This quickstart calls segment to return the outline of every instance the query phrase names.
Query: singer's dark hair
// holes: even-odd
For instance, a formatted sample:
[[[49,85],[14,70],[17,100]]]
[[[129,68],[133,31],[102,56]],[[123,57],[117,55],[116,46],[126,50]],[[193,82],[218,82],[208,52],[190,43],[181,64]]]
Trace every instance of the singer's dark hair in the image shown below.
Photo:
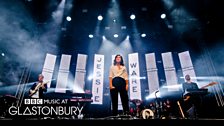
[[[114,59],[114,65],[116,65],[117,64],[116,59],[119,55],[121,58],[121,60],[120,65],[124,66],[124,64],[123,57],[119,54],[117,54]]]

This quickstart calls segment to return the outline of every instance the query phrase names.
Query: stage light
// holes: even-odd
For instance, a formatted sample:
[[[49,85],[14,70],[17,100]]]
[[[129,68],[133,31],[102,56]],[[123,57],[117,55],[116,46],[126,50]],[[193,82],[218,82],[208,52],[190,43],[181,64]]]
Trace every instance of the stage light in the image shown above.
[[[105,30],[110,30],[110,28],[111,27],[107,26],[106,25]]]
[[[130,17],[130,19],[134,20],[135,19],[135,15],[133,13]]]
[[[114,38],[117,38],[119,35],[118,34],[114,34]]]
[[[90,81],[93,79],[93,75],[89,75],[88,78],[89,82]]]
[[[71,17],[69,16],[67,16],[66,19],[67,21],[71,21]]]
[[[126,26],[121,26],[121,29],[126,29]]]
[[[106,40],[106,37],[104,35],[102,36],[103,40]]]
[[[100,14],[98,17],[98,21],[99,19],[100,21],[104,19],[103,18]]]
[[[168,25],[168,28],[171,29],[173,28],[173,25]]]
[[[6,55],[3,53],[0,54],[4,57]]]
[[[93,35],[91,34],[89,34],[89,38],[93,38]]]
[[[141,37],[146,37],[146,35],[147,34],[143,33],[142,32]]]
[[[155,91],[149,95],[145,97],[146,100],[153,99],[161,97],[161,94],[159,90],[157,90]]]
[[[142,6],[141,11],[147,11],[148,10],[147,7],[143,7]]]
[[[161,18],[164,19],[166,18],[166,14],[161,14]]]
[[[82,11],[83,13],[87,13],[88,11],[88,9],[83,9]]]

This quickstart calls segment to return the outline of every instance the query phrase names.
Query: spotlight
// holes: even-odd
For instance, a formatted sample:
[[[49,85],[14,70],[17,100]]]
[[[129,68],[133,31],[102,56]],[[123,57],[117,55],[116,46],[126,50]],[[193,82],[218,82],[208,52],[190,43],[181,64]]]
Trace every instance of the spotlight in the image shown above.
[[[161,14],[161,18],[164,19],[166,18],[166,14]]]
[[[89,75],[88,77],[88,81],[89,79],[90,81],[93,79],[93,75]]]
[[[147,34],[143,33],[142,32],[141,37],[146,37],[146,35]]]
[[[100,14],[98,17],[98,21],[99,19],[101,21],[103,18]]]
[[[171,29],[173,28],[173,25],[168,25],[168,28]]]
[[[133,13],[130,17],[130,19],[134,20],[135,19],[135,15]]]
[[[67,21],[71,21],[71,17],[69,16],[67,16],[66,19]]]
[[[89,34],[89,38],[93,38],[93,35],[91,34]]]
[[[110,28],[111,27],[107,26],[106,25],[105,30],[109,30]]]
[[[141,10],[143,11],[147,11],[148,10],[147,7],[142,7]]]
[[[121,26],[121,29],[126,29],[126,26]]]
[[[3,53],[0,54],[4,57],[6,55]]]
[[[117,38],[119,35],[118,34],[114,34],[114,38]]]
[[[103,38],[102,36],[103,40],[106,40],[106,38],[103,34]]]
[[[88,11],[88,9],[83,9],[82,11],[83,13],[87,13]]]

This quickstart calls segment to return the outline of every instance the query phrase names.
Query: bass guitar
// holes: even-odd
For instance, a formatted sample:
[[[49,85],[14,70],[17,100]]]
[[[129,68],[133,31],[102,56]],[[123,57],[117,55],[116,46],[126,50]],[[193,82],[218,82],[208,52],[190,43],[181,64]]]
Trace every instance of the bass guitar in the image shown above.
[[[212,82],[200,88],[201,89],[205,89],[210,86],[217,84],[219,83],[216,82]],[[189,95],[185,95],[183,99],[185,101],[189,100],[191,96]],[[186,90],[185,94],[191,93],[187,91]]]
[[[46,84],[50,82],[51,81],[48,81],[44,83],[38,83],[34,89],[35,90],[30,90],[29,92],[29,96],[32,97],[37,93],[41,86],[42,87],[46,85]]]

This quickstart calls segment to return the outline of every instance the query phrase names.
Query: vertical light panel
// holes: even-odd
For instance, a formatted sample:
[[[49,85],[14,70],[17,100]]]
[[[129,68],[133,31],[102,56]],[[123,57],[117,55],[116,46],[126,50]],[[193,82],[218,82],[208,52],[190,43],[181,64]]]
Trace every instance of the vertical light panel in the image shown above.
[[[129,87],[130,91],[130,99],[137,99],[141,100],[142,99],[141,96],[141,92],[140,77],[139,66],[139,62],[138,53],[131,53],[133,54],[128,54],[129,64],[129,79],[130,89]]]
[[[42,71],[43,76],[44,74],[44,82],[50,81],[48,82],[50,83],[47,83],[48,88],[50,88],[51,84],[51,82],[54,70],[56,59],[56,55],[48,54],[46,54],[44,65]]]
[[[94,59],[94,64],[93,75],[92,90],[92,100],[93,100],[92,104],[102,104],[103,102],[103,87],[104,71],[104,55],[95,54]]]
[[[87,55],[82,54],[78,54],[77,62],[76,66],[76,70],[74,82],[73,93],[84,93],[85,80],[86,72],[86,67]]]
[[[145,54],[146,62],[147,76],[148,80],[149,94],[151,94],[157,90],[159,89],[159,85],[158,70],[156,64],[156,62],[155,53],[148,53],[150,54]]]
[[[178,54],[182,70],[183,74],[183,76],[184,76],[188,74],[191,76],[192,81],[196,82],[197,81],[195,77],[196,77],[196,76],[192,62],[189,51],[184,51],[186,52],[182,52]]]
[[[70,64],[71,59],[71,55],[68,55],[62,54],[62,57],[60,63],[58,76],[57,81],[55,92],[64,93],[66,93],[66,91],[68,79]]]
[[[166,52],[168,53],[162,53],[163,67],[164,67],[166,80],[168,91],[177,91],[180,89],[176,88],[172,88],[173,86],[178,84],[176,72],[172,56],[172,53],[170,52]]]
[[[112,64],[113,66],[114,60],[116,55],[112,55]]]

